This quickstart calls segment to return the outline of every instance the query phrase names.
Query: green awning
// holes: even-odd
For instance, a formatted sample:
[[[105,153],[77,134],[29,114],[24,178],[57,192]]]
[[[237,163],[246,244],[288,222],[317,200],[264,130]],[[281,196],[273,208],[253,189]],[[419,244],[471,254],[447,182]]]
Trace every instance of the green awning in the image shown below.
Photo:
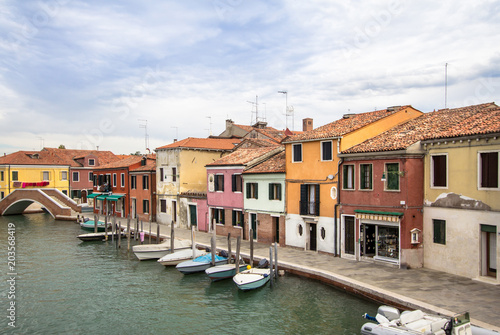
[[[116,201],[125,196],[124,194],[113,194],[108,196],[107,196],[106,200],[111,201]]]
[[[97,197],[95,198],[98,200],[105,200],[108,196],[109,195],[102,194]]]
[[[405,215],[403,214],[405,213],[397,212],[385,212],[381,211],[363,210],[354,210],[355,213],[366,214],[386,215],[401,216]]]
[[[96,197],[100,195],[102,193],[94,193],[87,195],[87,198],[91,198],[91,199]]]

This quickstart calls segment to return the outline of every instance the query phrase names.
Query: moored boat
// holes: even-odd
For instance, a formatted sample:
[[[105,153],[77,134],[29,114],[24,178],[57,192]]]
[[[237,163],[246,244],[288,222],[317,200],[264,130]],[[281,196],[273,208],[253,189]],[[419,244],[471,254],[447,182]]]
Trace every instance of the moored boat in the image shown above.
[[[223,264],[211,267],[205,270],[205,272],[209,277],[212,281],[215,281],[233,277],[236,275],[236,264],[233,263],[229,264],[225,263],[227,264]],[[239,272],[244,271],[247,267],[247,265],[243,263],[239,263]]]
[[[173,266],[185,261],[201,256],[206,255],[208,251],[196,249],[194,251],[190,248],[188,249],[184,249],[173,252],[166,255],[157,260],[159,263],[165,266]],[[193,252],[195,256],[193,258]]]
[[[85,220],[79,223],[82,229],[93,231],[95,230],[95,227],[94,220]],[[98,221],[97,224],[97,231],[100,232],[104,232],[105,230],[105,222],[101,221]],[[112,229],[111,228],[111,226],[109,222],[108,224],[108,230]]]
[[[257,267],[252,268],[248,265],[249,268],[235,275],[233,278],[234,283],[236,284],[238,288],[244,291],[255,289],[263,286],[270,280],[271,270],[269,267],[268,269],[269,263],[267,259],[262,259],[259,263]]]
[[[106,237],[106,232],[100,232],[96,233],[90,233],[82,234],[78,235],[78,238],[83,241],[101,241],[105,239]],[[116,233],[114,234],[110,231],[107,232],[108,239],[111,239],[113,235],[116,237],[119,235]],[[119,233],[124,238],[126,234],[123,231]]]
[[[171,252],[171,243],[170,239],[166,239],[165,241],[159,244],[136,245],[132,248],[135,255],[139,260],[157,259],[161,258]],[[174,252],[178,250],[185,249],[191,249],[191,241],[186,240],[174,239]]]
[[[372,317],[366,314],[362,316],[371,321],[364,324],[361,328],[361,335],[391,335],[406,334],[447,335],[473,335],[474,333],[471,326],[469,313],[464,313],[451,317],[437,315],[433,315],[425,313],[420,310],[409,311],[405,311],[400,314],[398,309],[388,306],[379,306],[376,317]]]
[[[181,273],[185,274],[189,274],[203,271],[212,266],[212,254],[207,254],[196,258],[192,260],[185,261],[177,264],[176,269],[180,271]],[[215,265],[218,265],[222,264],[227,263],[227,257],[220,256],[215,254]]]

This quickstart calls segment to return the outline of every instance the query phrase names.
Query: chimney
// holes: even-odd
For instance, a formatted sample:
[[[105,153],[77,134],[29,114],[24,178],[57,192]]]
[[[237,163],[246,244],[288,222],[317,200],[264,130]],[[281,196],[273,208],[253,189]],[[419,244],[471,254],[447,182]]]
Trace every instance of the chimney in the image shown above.
[[[304,119],[303,120],[303,131],[308,131],[313,130],[313,119],[311,118],[306,118]]]

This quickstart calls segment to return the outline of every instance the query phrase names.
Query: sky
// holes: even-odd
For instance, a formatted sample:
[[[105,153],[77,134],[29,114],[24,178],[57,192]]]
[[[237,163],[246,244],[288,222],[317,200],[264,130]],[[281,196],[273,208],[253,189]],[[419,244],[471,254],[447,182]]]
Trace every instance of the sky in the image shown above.
[[[495,101],[500,103],[500,0],[422,0],[418,1],[402,0],[315,0],[303,1],[215,0],[153,1],[5,0],[0,3],[0,154],[63,145],[67,148],[109,150],[117,154],[143,153],[184,138],[217,135],[224,131],[227,118],[238,124],[250,125],[258,119],[277,129],[302,130],[302,118],[313,118],[315,128],[336,120],[348,113],[362,113],[397,105],[410,105],[423,112]]]

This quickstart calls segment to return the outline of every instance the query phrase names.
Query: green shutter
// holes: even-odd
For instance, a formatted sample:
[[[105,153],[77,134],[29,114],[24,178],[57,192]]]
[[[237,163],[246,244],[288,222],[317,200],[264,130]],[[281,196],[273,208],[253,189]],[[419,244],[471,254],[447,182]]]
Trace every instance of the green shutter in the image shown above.
[[[273,193],[274,189],[274,185],[273,183],[269,183],[269,200],[273,200],[274,198],[274,193],[273,195],[274,191]]]
[[[277,198],[278,200],[282,200],[281,184],[277,184]]]
[[[258,199],[258,183],[253,184],[255,185],[255,199]]]
[[[251,191],[251,187],[250,183],[247,183],[246,186],[246,198],[249,199],[250,199]]]

